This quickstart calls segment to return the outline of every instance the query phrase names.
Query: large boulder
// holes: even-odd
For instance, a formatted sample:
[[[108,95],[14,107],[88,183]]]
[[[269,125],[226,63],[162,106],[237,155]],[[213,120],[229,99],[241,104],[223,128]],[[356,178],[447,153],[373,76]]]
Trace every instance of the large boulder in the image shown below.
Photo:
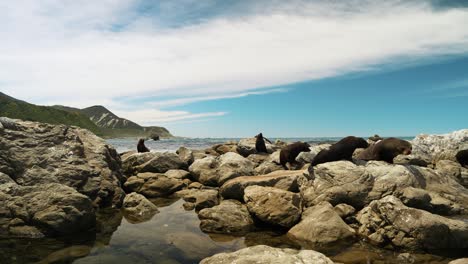
[[[220,186],[227,181],[240,176],[253,175],[255,164],[251,161],[233,152],[229,152],[218,157],[208,157],[197,160],[189,167],[189,170],[195,179],[196,180],[205,185],[216,186]]]
[[[68,186],[89,197],[96,207],[120,206],[125,195],[120,185],[125,179],[121,171],[121,160],[117,152],[102,139],[87,130],[71,126],[61,125],[55,125],[1,118],[0,122],[4,128],[0,133],[0,172],[5,174],[21,186],[35,186],[41,184],[57,183]]]
[[[211,208],[206,208],[199,211],[198,216],[200,220],[200,229],[205,232],[212,233],[237,234],[244,234],[254,229],[254,223],[246,206],[235,200],[224,200],[218,205]]]
[[[468,247],[468,224],[466,221],[450,219],[439,215],[432,214],[426,211],[405,206],[399,199],[394,196],[389,196],[372,202],[357,214],[357,219],[360,223],[359,234],[368,238],[371,242],[381,246],[392,246],[410,249],[460,249]]]
[[[181,147],[179,147],[179,148],[176,152],[181,160],[187,164],[187,165],[191,165],[192,164],[194,160],[194,156],[193,151],[183,146]]]
[[[345,223],[335,210],[331,204],[327,202],[323,202],[307,209],[303,213],[301,221],[287,232],[288,237],[302,245],[317,247],[325,247],[332,244],[345,243],[351,240],[355,237],[355,231]]]
[[[194,209],[198,211],[201,210],[205,208],[210,208],[219,204],[218,194],[218,190],[204,189],[190,189],[183,196],[184,201],[185,201],[191,205],[187,205],[184,207],[191,207],[196,208]],[[189,206],[192,205],[194,206]]]
[[[464,129],[456,131],[450,133],[439,135],[429,135],[423,134],[419,135],[411,141],[412,147],[413,147],[412,154],[430,162],[435,163],[440,160],[448,160],[457,161],[455,157],[457,153],[461,150],[468,149],[468,129]]]
[[[301,191],[303,195],[305,204],[308,207],[323,201],[327,201],[334,205],[341,203],[346,203],[358,209],[362,208],[374,200],[390,195],[396,195],[404,189],[408,187],[412,187],[428,191],[448,200],[453,206],[454,211],[462,213],[468,208],[468,190],[462,186],[452,177],[442,175],[435,170],[428,168],[411,165],[395,165],[380,161],[373,161],[369,162],[364,166],[358,166],[348,161],[336,161],[317,165],[309,171],[310,175],[313,179],[301,187]],[[460,208],[456,209],[459,204]]]
[[[150,198],[163,197],[168,196],[180,190],[185,187],[184,181],[176,178],[171,178],[164,174],[158,173],[152,173],[148,172],[146,173],[140,173],[135,176],[131,177],[125,182],[124,187],[128,192],[134,192],[139,193],[145,196]]]
[[[125,214],[126,219],[131,221],[133,223],[139,223],[147,221],[151,219],[155,214],[159,212],[157,206],[150,201],[146,199],[143,195],[133,192],[125,196],[122,207]]]
[[[86,196],[78,192],[72,188],[58,183],[40,184],[33,186],[22,186],[15,183],[6,183],[0,185],[0,204],[2,204],[0,211],[0,237],[22,237],[37,238],[47,236],[55,236],[66,235],[88,230],[95,227],[96,217],[92,201]]]
[[[164,173],[170,170],[179,169],[187,169],[187,163],[181,160],[177,154],[169,152],[148,152],[144,153],[137,153],[129,156],[122,161],[123,170],[126,175],[132,175],[138,173],[148,172],[159,173]]]
[[[262,221],[270,224],[277,225],[289,228],[298,222],[301,216],[302,210],[302,205],[301,198],[299,194],[271,187],[253,186],[248,186],[244,192],[244,200],[250,213]]]
[[[247,157],[251,154],[253,154],[257,153],[255,145],[256,139],[257,138],[246,138],[240,140],[237,145],[237,153],[245,157]],[[265,140],[265,143],[268,153],[273,153],[274,151],[277,147],[272,144],[271,144]]]
[[[311,250],[297,250],[286,248],[283,249],[271,247],[263,245],[259,245],[246,248],[230,253],[220,253],[202,260],[199,264],[230,264],[234,263],[239,264],[249,264],[253,263],[260,264],[334,264],[331,260],[321,253]]]
[[[220,189],[220,193],[223,198],[228,199],[235,199],[241,201],[243,201],[245,187],[246,188],[249,186],[255,185],[260,186],[273,187],[293,192],[298,192],[301,182],[307,181],[304,175],[305,171],[301,170],[297,171],[287,171],[284,170],[280,171],[276,171],[266,175],[250,176],[245,176],[236,178],[229,181],[222,185]]]
[[[461,210],[461,206],[445,198],[434,192],[426,191],[427,190],[412,187],[408,187],[396,193],[396,196],[406,205],[411,207],[425,210],[434,213],[442,215],[450,215],[459,214]]]

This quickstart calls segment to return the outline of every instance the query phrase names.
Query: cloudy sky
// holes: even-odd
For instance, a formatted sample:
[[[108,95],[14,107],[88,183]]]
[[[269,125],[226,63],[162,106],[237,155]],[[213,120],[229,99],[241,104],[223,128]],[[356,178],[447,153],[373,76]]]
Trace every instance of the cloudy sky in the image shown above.
[[[0,2],[0,91],[35,104],[48,105],[58,104],[79,107],[101,104],[121,116],[145,125],[163,125],[176,135],[198,137],[235,137],[252,136],[261,131],[267,136],[278,137],[369,135],[376,133],[383,135],[413,135],[421,133],[442,133],[468,126],[468,1],[402,0],[305,1],[259,0],[169,0],[155,1],[133,0],[17,0]]]

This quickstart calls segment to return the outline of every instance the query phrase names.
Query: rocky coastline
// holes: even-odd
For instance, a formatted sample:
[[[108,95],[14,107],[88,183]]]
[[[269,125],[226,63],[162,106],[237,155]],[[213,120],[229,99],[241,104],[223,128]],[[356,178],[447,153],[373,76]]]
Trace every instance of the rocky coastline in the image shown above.
[[[468,128],[443,135],[420,135],[411,141],[413,153],[395,157],[393,164],[382,161],[342,160],[311,166],[311,161],[320,150],[329,148],[330,144],[313,145],[310,152],[299,153],[294,170],[286,170],[279,164],[279,153],[285,142],[266,143],[268,153],[256,153],[254,138],[216,145],[204,150],[193,150],[182,147],[175,153],[150,152],[146,153],[127,152],[119,154],[103,140],[87,130],[63,125],[54,125],[10,119],[1,117],[0,122],[0,238],[34,238],[57,237],[102,229],[98,212],[105,210],[119,210],[134,223],[146,222],[158,213],[158,207],[149,200],[156,198],[179,197],[184,200],[184,210],[197,212],[202,232],[213,234],[245,235],[260,229],[281,230],[287,239],[298,246],[294,249],[277,248],[265,245],[251,246],[235,252],[225,252],[204,259],[200,263],[252,263],[334,263],[331,259],[320,252],[330,247],[345,246],[360,241],[374,247],[398,251],[409,259],[413,253],[443,250],[468,251],[468,168],[461,166],[455,157],[460,150],[468,149]]]

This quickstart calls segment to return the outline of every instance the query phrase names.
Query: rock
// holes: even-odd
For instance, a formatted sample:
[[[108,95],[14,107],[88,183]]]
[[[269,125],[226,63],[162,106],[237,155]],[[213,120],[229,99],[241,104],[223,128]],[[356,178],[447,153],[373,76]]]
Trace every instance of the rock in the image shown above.
[[[255,175],[263,175],[268,174],[274,171],[283,170],[285,169],[280,165],[279,164],[267,161],[262,163],[254,169],[255,171]]]
[[[419,135],[411,141],[413,148],[412,154],[413,154],[435,164],[438,160],[448,160],[457,161],[455,157],[459,150],[468,149],[468,129],[463,129],[446,134],[438,135],[427,135],[423,134]]]
[[[434,213],[442,215],[450,215],[459,214],[461,210],[461,206],[446,199],[442,197],[436,193],[412,187],[408,187],[396,193],[396,196],[406,205],[410,207],[421,209]]]
[[[214,206],[219,204],[218,195],[218,191],[216,190],[197,190],[195,189],[183,196],[184,201],[191,203],[195,204],[194,205],[195,210],[199,211],[205,208],[210,208]]]
[[[193,182],[189,184],[188,187],[190,189],[200,189],[204,187],[201,183],[197,182]]]
[[[279,165],[280,163],[280,152],[282,151],[278,150],[276,151],[271,154],[270,155],[269,159],[265,160],[268,162],[274,163]]]
[[[361,225],[359,229],[359,234],[368,238],[371,242],[381,246],[389,245],[397,247],[401,247],[413,250],[420,249],[460,249],[468,247],[468,223],[464,221],[451,219],[430,213],[423,210],[411,208],[406,206],[394,196],[390,195],[378,200],[372,202],[358,213],[357,219]]]
[[[256,138],[246,138],[240,140],[237,145],[237,153],[245,157],[247,157],[251,154],[253,154],[257,153],[255,146]],[[265,143],[268,153],[273,153],[276,147],[268,142],[266,140]]]
[[[220,155],[225,154],[229,152],[232,152],[237,153],[237,142],[230,142],[223,144],[219,144],[212,147],[212,148],[216,153]]]
[[[180,179],[180,180],[184,179],[188,179],[190,176],[190,172],[189,172],[185,170],[181,170],[175,169],[177,170],[168,170],[168,171],[164,173],[167,177],[176,179]]]
[[[321,150],[328,149],[330,148],[331,144],[321,144],[319,145],[311,146],[310,149],[312,151],[308,152],[302,152],[296,157],[296,161],[300,163],[311,163],[313,159]]]
[[[125,196],[122,207],[125,213],[125,217],[132,223],[139,223],[147,221],[151,219],[155,214],[159,212],[157,206],[148,200],[142,195],[134,192],[133,192]]]
[[[5,128],[0,138],[0,171],[8,176],[21,186],[33,186],[54,183],[58,183],[72,188],[85,195],[91,199],[96,207],[120,207],[125,195],[121,187],[121,182],[125,180],[121,170],[121,161],[117,152],[102,139],[96,136],[89,131],[84,129],[62,125],[55,125],[1,118],[1,122]]]
[[[289,228],[298,222],[301,216],[302,210],[302,204],[300,195],[295,193],[271,187],[253,186],[248,186],[244,192],[244,200],[250,213],[252,214],[262,221],[271,224],[278,225]]]
[[[175,192],[180,190],[185,187],[185,183],[181,180],[174,178],[170,178],[164,174],[158,173],[140,173],[135,176],[130,177],[124,184],[125,189],[129,192],[136,192],[142,194],[146,197],[154,198],[157,197],[163,197],[168,196]]]
[[[407,165],[414,165],[423,167],[427,167],[428,165],[428,161],[416,156],[412,154],[408,155],[399,155],[394,158],[393,161],[394,164]]]
[[[467,264],[468,262],[468,258],[459,258],[461,259],[457,259],[449,262],[448,264]]]
[[[94,227],[96,222],[96,217],[92,201],[86,196],[77,192],[75,189],[61,184],[53,183],[31,186],[22,186],[15,183],[9,183],[0,185],[0,204],[2,204],[0,211],[0,237],[22,237],[37,238],[47,236],[53,236],[66,235],[88,230]]]
[[[181,147],[179,147],[179,148],[176,152],[181,160],[187,164],[187,165],[191,165],[193,163],[194,159],[193,151],[183,146]]]
[[[209,208],[202,209],[198,214],[199,219],[201,220],[200,225],[200,229],[204,232],[212,233],[239,234],[244,234],[254,229],[254,223],[246,206],[235,200],[224,200],[219,205]]]
[[[248,264],[252,263],[261,264],[334,264],[331,260],[321,253],[311,250],[297,250],[285,248],[286,249],[275,248],[263,245],[254,246],[246,248],[230,253],[220,253],[202,260],[199,264],[229,264],[233,263],[240,264]]]
[[[341,203],[343,204],[339,204],[334,207],[335,212],[343,219],[354,214],[356,212],[355,208],[347,204]]]
[[[204,256],[209,255],[216,251],[217,247],[216,243],[206,236],[190,232],[184,232],[180,231],[166,235],[165,239],[166,243],[171,245],[179,250],[182,255],[189,259],[198,259]],[[160,263],[158,260],[152,263]]]
[[[255,185],[260,186],[273,187],[293,192],[298,192],[300,183],[307,180],[304,175],[304,170],[296,171],[287,171],[283,170],[281,171],[276,171],[266,175],[250,176],[239,177],[235,179],[229,181],[222,185],[220,189],[220,194],[223,198],[228,199],[235,199],[241,201],[243,201],[245,187],[246,188],[249,186]]]
[[[261,164],[270,158],[270,155],[265,153],[261,153],[257,154],[251,154],[246,158],[253,162],[257,166]]]
[[[229,152],[218,157],[207,157],[200,160],[196,160],[189,168],[190,171],[195,179],[196,180],[205,185],[218,186],[231,179],[239,176],[254,175],[254,163],[236,153]]]
[[[179,169],[187,169],[187,163],[183,162],[176,154],[168,152],[161,153],[159,152],[150,152],[152,155],[151,159],[140,165],[136,166],[134,171],[138,173],[142,172],[164,173],[170,170]]]
[[[351,241],[355,236],[355,231],[345,223],[335,211],[332,205],[327,202],[322,202],[304,211],[300,222],[289,230],[287,234],[289,238],[296,241],[301,244],[317,247],[324,247],[332,244],[333,243],[341,243]]]
[[[440,160],[436,162],[436,164],[435,169],[442,175],[450,176],[466,188],[468,187],[468,177],[463,177],[463,172],[468,172],[468,169],[463,168],[458,162],[447,160]]]

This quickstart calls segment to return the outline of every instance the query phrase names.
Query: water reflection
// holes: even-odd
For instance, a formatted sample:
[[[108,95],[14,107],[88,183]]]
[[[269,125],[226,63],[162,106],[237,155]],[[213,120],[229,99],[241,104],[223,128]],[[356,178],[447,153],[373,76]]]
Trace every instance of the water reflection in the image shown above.
[[[96,232],[80,234],[70,238],[30,240],[24,239],[8,239],[0,240],[0,249],[1,263],[10,264],[36,263],[40,264],[55,263],[94,264],[117,263],[161,263],[174,264],[197,263],[204,258],[220,252],[230,252],[249,246],[262,244],[277,247],[299,248],[280,231],[265,231],[250,233],[243,237],[215,234],[205,234],[199,228],[200,222],[195,211],[185,211],[183,207],[184,200],[169,198],[152,200],[159,208],[160,212],[144,223],[133,224],[118,210],[101,210],[98,215],[98,223]],[[339,248],[322,252],[335,261],[345,263],[447,263],[449,258],[425,254],[400,254],[392,251],[374,248],[362,242],[343,248]]]

